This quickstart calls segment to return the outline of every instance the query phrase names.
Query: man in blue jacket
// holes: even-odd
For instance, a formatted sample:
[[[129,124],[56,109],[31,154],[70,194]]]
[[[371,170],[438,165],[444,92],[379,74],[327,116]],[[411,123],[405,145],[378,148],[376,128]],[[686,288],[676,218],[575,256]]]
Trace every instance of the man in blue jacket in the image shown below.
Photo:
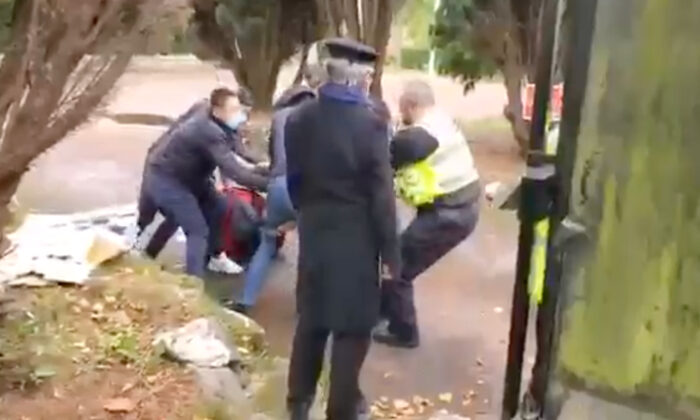
[[[220,249],[217,232],[210,232],[211,221],[218,220],[223,210],[221,201],[213,182],[213,172],[217,167],[223,175],[249,188],[265,190],[268,178],[244,167],[238,160],[233,150],[231,131],[236,129],[245,119],[245,113],[235,92],[221,87],[211,93],[207,108],[197,111],[174,127],[153,146],[147,157],[142,193],[166,218],[166,222],[183,229],[187,238],[186,251],[186,270],[188,274],[202,277],[204,273],[207,256],[211,256]]]

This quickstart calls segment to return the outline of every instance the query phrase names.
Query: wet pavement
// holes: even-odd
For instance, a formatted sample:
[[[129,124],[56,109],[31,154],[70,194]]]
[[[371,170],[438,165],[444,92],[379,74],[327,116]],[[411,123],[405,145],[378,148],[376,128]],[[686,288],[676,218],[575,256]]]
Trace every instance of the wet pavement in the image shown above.
[[[492,415],[498,411],[504,369],[510,296],[515,258],[517,225],[513,215],[485,208],[475,234],[417,280],[417,300],[422,338],[422,346],[415,350],[397,350],[377,345],[373,347],[363,375],[364,390],[372,400],[381,396],[411,400],[415,394],[437,402],[440,393],[453,393],[452,410],[476,418],[478,414]],[[68,212],[131,202],[136,198],[145,151],[162,129],[155,127],[118,124],[108,119],[95,118],[38,161],[34,170],[26,176],[18,195],[21,205],[37,210],[52,212]],[[159,73],[142,71],[129,74],[124,78],[108,109],[110,112],[151,113],[176,116],[218,83],[213,70],[194,69]],[[288,243],[253,316],[268,330],[272,352],[282,355],[288,355],[294,323],[294,288],[296,248],[293,237]],[[485,85],[478,88],[471,99],[454,96],[458,86],[446,80],[439,80],[438,100],[448,103],[448,109],[459,109],[466,118],[480,118],[500,115],[502,108],[501,88],[496,85]],[[514,179],[518,173],[518,158],[506,147],[501,147],[504,140],[479,138],[474,146],[475,158],[485,181]],[[214,279],[210,284],[217,294],[224,294],[238,286],[240,279]],[[389,74],[386,84],[389,99],[395,98],[399,80],[410,76]],[[471,403],[463,407],[461,394],[475,393]]]

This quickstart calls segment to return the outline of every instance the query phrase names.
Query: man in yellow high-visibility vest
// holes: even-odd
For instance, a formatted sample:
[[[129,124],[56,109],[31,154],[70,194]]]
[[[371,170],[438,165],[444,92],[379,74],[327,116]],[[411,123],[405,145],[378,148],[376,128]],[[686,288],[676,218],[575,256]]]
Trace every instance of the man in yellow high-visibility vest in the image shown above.
[[[422,81],[413,81],[406,84],[400,100],[400,110],[405,128],[397,133],[391,143],[392,164],[395,171],[395,185],[399,196],[408,204],[417,209],[417,215],[401,236],[401,253],[402,267],[399,277],[382,283],[382,313],[384,320],[375,330],[374,337],[377,342],[397,347],[412,348],[419,346],[419,337],[414,300],[413,280],[429,268],[472,233],[478,221],[481,186],[470,149],[461,131],[450,117],[436,108],[434,94],[430,85]]]

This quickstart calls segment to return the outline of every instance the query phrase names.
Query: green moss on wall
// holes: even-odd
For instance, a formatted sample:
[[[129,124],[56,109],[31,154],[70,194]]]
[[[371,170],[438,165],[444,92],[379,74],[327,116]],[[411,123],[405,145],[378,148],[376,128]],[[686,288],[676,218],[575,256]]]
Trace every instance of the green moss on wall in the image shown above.
[[[593,387],[631,396],[645,395],[673,401],[700,401],[700,163],[700,50],[696,45],[700,35],[700,3],[680,0],[623,0],[614,2],[599,2],[599,13],[587,99],[583,115],[579,154],[574,180],[573,213],[591,229],[594,237],[594,250],[575,285],[575,300],[565,312],[565,326],[561,341],[560,366]],[[592,161],[594,170],[583,170]],[[586,185],[589,190],[582,193],[580,185]]]

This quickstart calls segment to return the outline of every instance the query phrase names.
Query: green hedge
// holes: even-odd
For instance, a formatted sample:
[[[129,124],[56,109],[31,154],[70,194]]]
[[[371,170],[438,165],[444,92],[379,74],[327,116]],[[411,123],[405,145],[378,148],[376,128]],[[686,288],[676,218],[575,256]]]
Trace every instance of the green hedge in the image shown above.
[[[404,48],[401,51],[401,67],[407,69],[427,70],[430,54],[430,50],[426,49]]]

